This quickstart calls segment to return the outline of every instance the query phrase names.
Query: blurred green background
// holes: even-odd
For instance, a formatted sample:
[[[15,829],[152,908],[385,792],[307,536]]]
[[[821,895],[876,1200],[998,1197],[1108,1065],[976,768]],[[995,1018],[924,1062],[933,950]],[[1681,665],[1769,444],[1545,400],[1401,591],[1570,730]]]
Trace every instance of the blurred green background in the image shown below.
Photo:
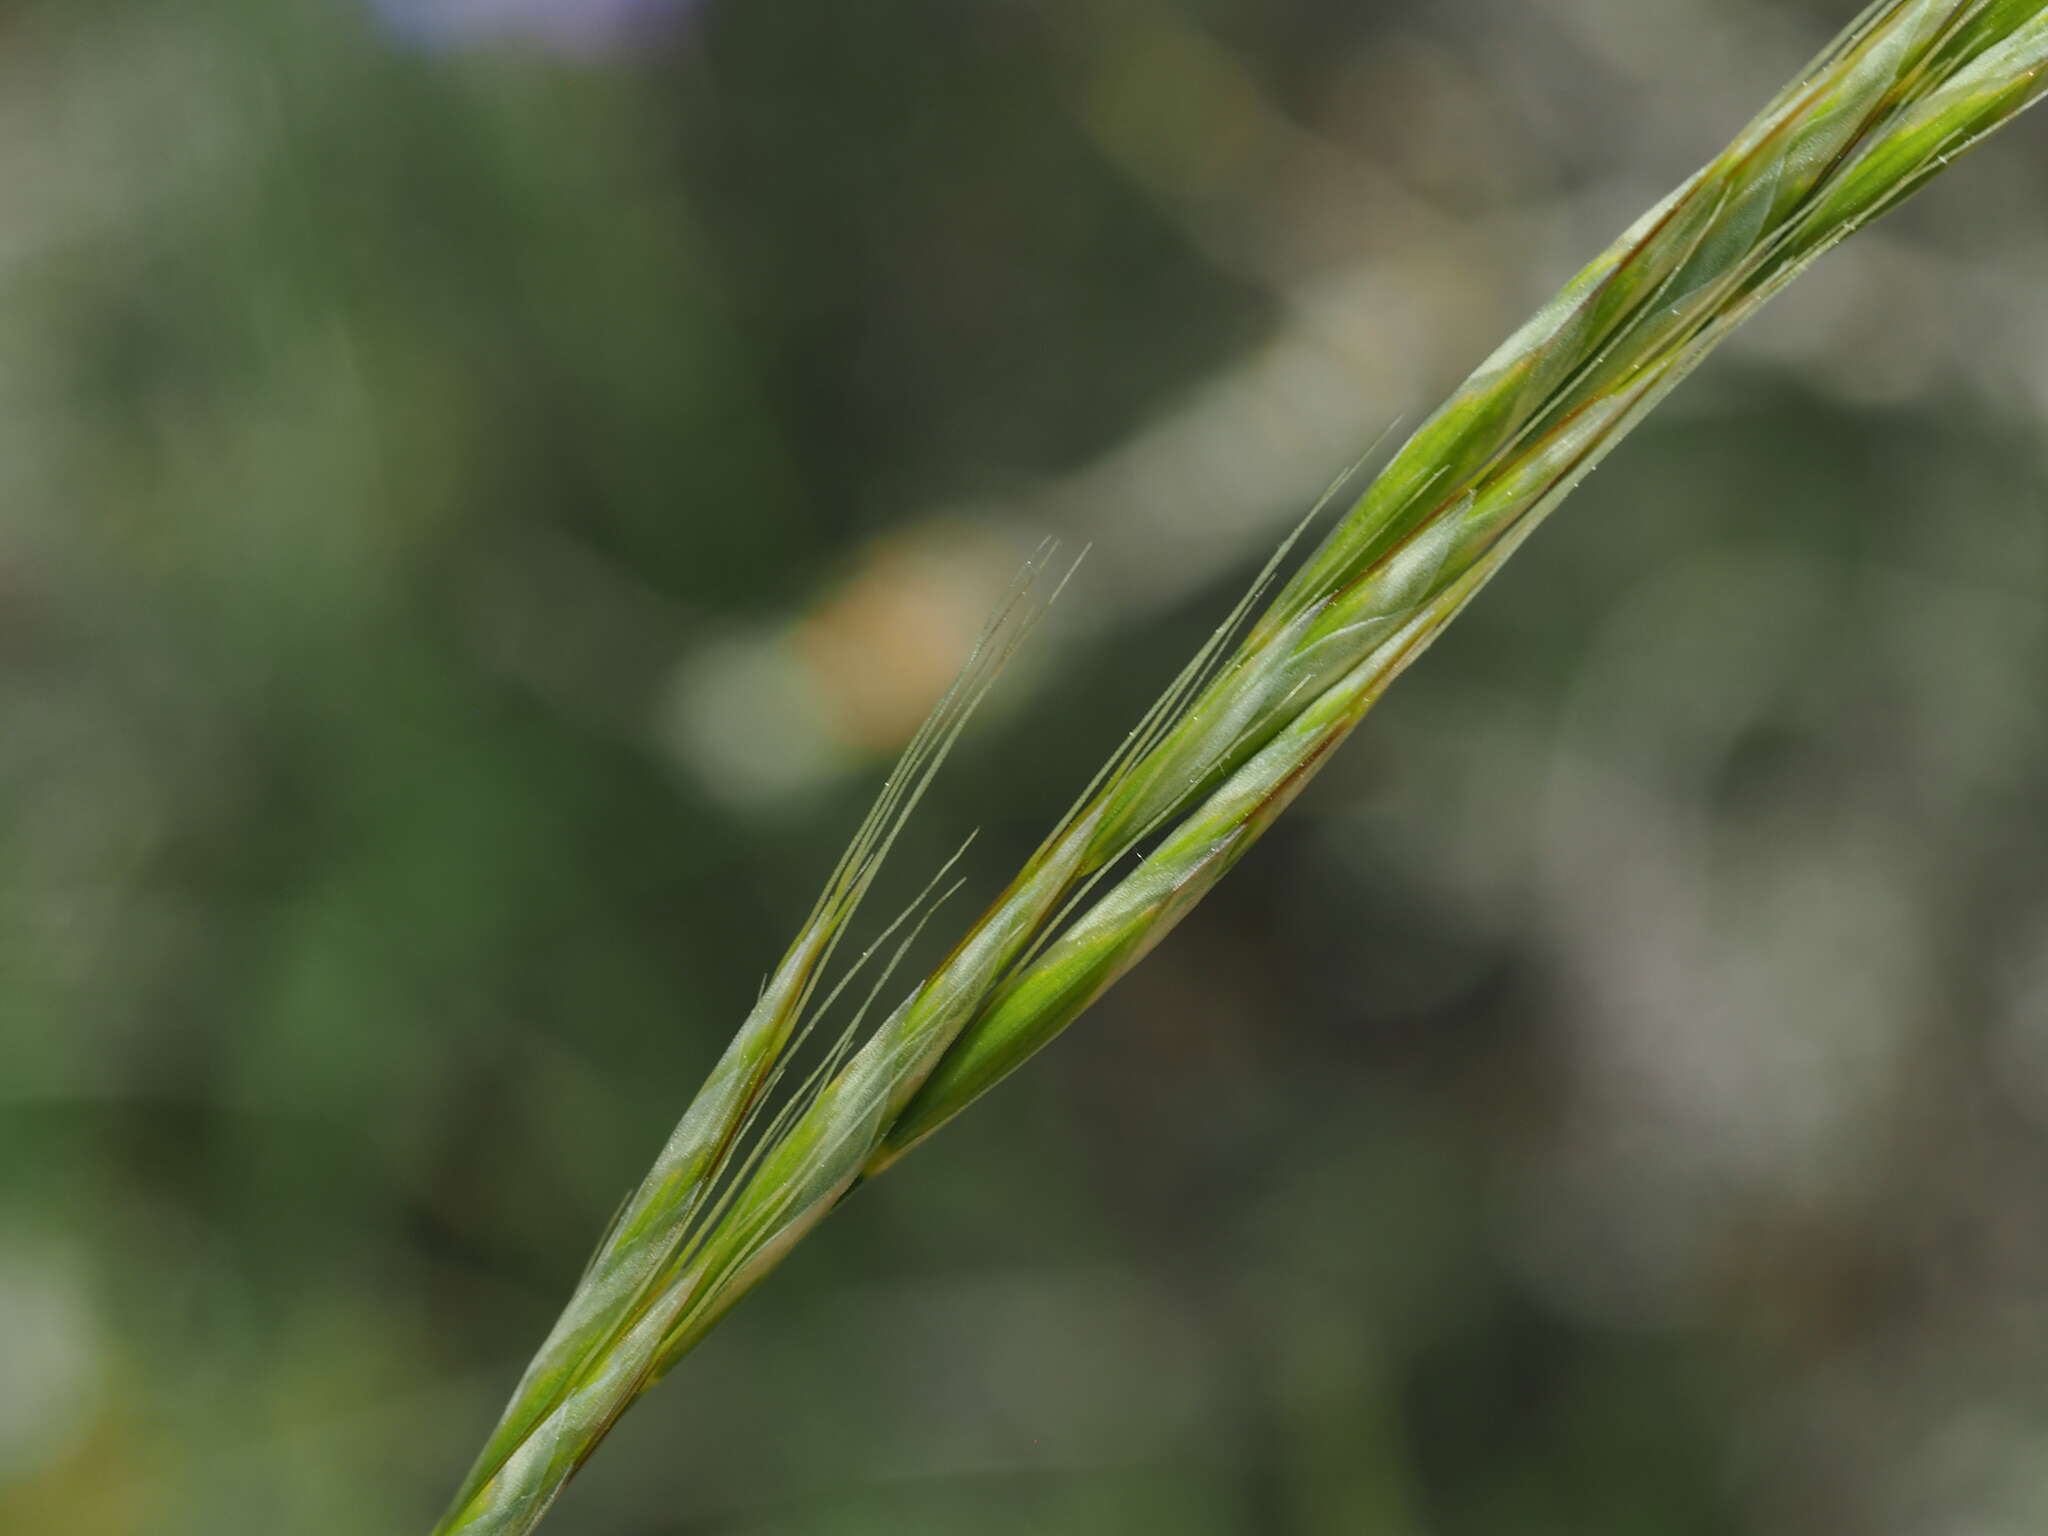
[[[32,1535],[424,1531],[577,1273],[805,909],[876,782],[1024,552],[1050,533],[1093,553],[938,785],[890,875],[903,897],[974,827],[956,928],[1034,843],[1325,482],[1398,419],[1412,423],[1535,303],[1734,131],[1853,9],[1847,0],[780,0],[46,0],[0,8],[0,1529]],[[621,1428],[551,1519],[561,1535],[956,1533],[2013,1533],[2048,1529],[2048,566],[2042,418],[2048,399],[2048,124],[2031,122],[1814,274],[1640,433],[1403,684],[1319,786],[1184,930],[1056,1049],[837,1217]]]

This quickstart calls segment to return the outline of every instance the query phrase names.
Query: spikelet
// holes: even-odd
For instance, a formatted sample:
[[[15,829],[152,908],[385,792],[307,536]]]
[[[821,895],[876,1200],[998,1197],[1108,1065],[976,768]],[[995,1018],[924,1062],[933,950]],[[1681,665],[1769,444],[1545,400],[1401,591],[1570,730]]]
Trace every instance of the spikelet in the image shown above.
[[[1275,600],[1176,729],[1127,777],[1142,788],[1129,821],[1185,816],[1174,834],[1031,965],[1007,979],[894,1125],[869,1170],[877,1173],[1047,1043],[1160,938],[1277,814],[1383,691],[1541,522],[1724,338],[1815,259],[1897,203],[2048,89],[2048,3],[1896,1],[1873,8],[1711,164],[1634,226],[1494,354],[1406,444]],[[1129,828],[1110,817],[1104,841],[1126,838]]]
[[[900,827],[1033,610],[1022,587],[892,776],[812,915],[641,1188],[626,1203],[439,1530],[528,1532],[615,1420],[863,1178],[875,1176],[1056,1036],[1205,895],[1313,776],[1386,689],[1610,450],[1735,328],[1818,257],[1911,194],[2048,89],[2048,0],[1884,0],[1870,8],[1713,162],[1649,213],[1503,346],[1408,440],[1311,557],[1247,627],[1286,548],[1005,890],[934,972],[862,1042],[852,1024],[799,1092],[762,1125],[763,1107],[819,1009],[816,995],[846,927]]]
[[[867,1009],[858,1010],[811,1079],[762,1131],[762,1109],[816,1022],[906,926],[913,938],[940,897],[951,862],[820,998],[841,941],[900,833],[968,721],[1048,600],[1037,593],[1054,550],[1046,545],[1023,570],[953,683],[906,747],[808,917],[641,1184],[622,1204],[559,1319],[528,1367],[440,1529],[527,1529],[655,1369],[655,1355],[632,1350],[636,1329],[674,1303],[675,1270],[715,1222],[734,1184],[775,1144],[792,1115],[843,1062]],[[893,968],[893,958],[868,992],[869,1005]]]

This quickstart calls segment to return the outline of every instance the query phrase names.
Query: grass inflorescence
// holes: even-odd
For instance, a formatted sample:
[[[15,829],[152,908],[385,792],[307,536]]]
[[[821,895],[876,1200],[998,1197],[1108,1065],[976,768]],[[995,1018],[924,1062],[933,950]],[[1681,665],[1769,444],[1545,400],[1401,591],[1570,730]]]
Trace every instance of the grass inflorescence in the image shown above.
[[[1645,216],[1508,341],[1404,444],[1317,549],[1268,601],[1265,581],[1198,655],[1005,890],[934,969],[862,1039],[860,1010],[818,1070],[771,1115],[771,1092],[824,1006],[895,940],[885,934],[842,979],[827,981],[835,952],[895,835],[1039,602],[1024,582],[893,774],[812,914],[640,1188],[627,1200],[438,1529],[499,1535],[530,1530],[615,1421],[861,1180],[879,1174],[1050,1041],[1169,932],[1280,814],[1386,689],[1604,456],[1731,332],[1816,259],[1904,199],[2048,89],[2048,0],[1886,0],[1868,9],[1718,157]]]

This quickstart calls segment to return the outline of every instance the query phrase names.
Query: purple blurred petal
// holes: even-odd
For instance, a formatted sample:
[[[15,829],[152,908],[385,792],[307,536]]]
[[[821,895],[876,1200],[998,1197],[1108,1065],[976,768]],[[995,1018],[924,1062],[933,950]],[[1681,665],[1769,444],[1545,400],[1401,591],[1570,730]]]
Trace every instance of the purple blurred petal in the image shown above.
[[[590,55],[619,51],[669,28],[698,6],[701,0],[367,0],[371,9],[393,33],[417,43],[444,48],[497,40],[520,41],[563,52]]]

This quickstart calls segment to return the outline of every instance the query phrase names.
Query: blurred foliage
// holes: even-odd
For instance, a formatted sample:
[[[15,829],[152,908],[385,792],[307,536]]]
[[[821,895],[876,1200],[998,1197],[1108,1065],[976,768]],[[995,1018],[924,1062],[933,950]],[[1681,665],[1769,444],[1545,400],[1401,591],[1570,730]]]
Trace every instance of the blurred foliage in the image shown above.
[[[903,888],[977,825],[969,897],[992,890],[1214,620],[1317,481],[1448,385],[1548,288],[1710,150],[1842,19],[1837,5],[1607,0],[683,3],[42,0],[0,12],[0,273],[0,855],[0,1529],[72,1535],[424,1529],[580,1265],[831,864],[895,731],[1020,548],[1049,530],[1097,543],[1038,665],[963,747],[901,856]],[[2048,1518],[2048,815],[2048,523],[2041,518],[2048,205],[2036,123],[1820,272],[1639,437],[1396,692],[1344,761],[1207,908],[1058,1051],[857,1201],[627,1424],[553,1517],[563,1532],[1953,1532],[2035,1532]]]

